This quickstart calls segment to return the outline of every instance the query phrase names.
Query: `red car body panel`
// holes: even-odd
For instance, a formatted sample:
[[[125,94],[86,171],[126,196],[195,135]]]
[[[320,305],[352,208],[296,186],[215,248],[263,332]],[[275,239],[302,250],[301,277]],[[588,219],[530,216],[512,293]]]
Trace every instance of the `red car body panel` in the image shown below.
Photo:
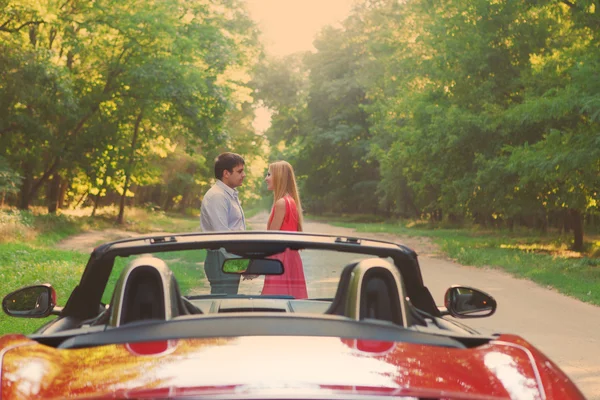
[[[1,386],[1,400],[20,399],[184,397],[189,395],[230,394],[272,395],[299,394],[327,396],[337,394],[405,395],[454,399],[585,399],[577,387],[546,357],[517,336],[503,335],[488,344],[471,349],[457,349],[414,344],[344,339],[325,337],[279,337],[265,336],[180,340],[160,342],[111,345],[80,349],[56,349],[36,343],[21,335],[11,335],[0,338]]]

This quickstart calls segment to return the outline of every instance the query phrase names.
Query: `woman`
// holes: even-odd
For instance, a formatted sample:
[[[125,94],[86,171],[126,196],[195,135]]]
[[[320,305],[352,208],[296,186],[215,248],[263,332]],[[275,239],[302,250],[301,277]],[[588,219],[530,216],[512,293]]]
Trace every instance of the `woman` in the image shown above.
[[[267,230],[296,231],[302,231],[302,210],[293,169],[287,161],[279,161],[269,165],[268,173],[266,179],[268,190],[273,191],[274,197],[274,204],[267,225]],[[284,273],[280,275],[266,275],[262,295],[290,295],[297,299],[308,297],[302,262],[298,251],[289,249],[272,257],[281,260],[284,266]]]

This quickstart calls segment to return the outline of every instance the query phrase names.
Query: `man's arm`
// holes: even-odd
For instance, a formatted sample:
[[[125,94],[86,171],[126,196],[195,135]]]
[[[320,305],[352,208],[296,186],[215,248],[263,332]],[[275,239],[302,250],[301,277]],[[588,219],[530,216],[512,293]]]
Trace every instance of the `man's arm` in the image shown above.
[[[201,227],[203,232],[220,231],[230,231],[228,222],[229,206],[227,200],[224,195],[217,194],[202,202],[201,213]]]

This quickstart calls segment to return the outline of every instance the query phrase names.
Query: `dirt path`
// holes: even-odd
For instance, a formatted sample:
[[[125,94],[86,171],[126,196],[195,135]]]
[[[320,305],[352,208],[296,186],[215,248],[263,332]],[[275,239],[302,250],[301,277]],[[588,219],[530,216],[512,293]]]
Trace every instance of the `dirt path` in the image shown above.
[[[74,250],[89,253],[98,245],[102,243],[125,238],[140,236],[139,233],[116,229],[108,229],[104,230],[93,230],[69,237],[57,244],[57,248],[65,250]]]
[[[442,257],[436,246],[426,238],[400,237],[388,234],[357,233],[352,229],[332,226],[328,224],[306,221],[304,231],[311,232],[363,237],[398,242],[412,248],[418,253],[424,279],[437,303],[442,304],[445,290],[453,284],[462,284],[476,287],[493,295],[498,302],[498,311],[490,318],[467,320],[467,324],[484,333],[506,332],[518,334],[531,342],[561,367],[577,384],[587,398],[593,400],[600,400],[600,308],[590,305],[539,286],[528,280],[517,279],[499,270],[464,266]],[[99,243],[120,238],[140,236],[134,233],[112,229],[103,231],[93,231],[72,237],[60,243],[59,248],[78,250],[88,252]],[[262,213],[248,219],[248,226],[255,230],[265,229],[268,214]],[[254,286],[260,282],[247,283]]]

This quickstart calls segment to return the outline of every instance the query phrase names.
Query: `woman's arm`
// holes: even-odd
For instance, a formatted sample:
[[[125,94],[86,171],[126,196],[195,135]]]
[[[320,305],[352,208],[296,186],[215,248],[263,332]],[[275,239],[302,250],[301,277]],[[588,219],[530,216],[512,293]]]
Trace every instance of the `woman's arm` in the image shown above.
[[[274,214],[270,224],[267,228],[269,230],[280,230],[281,226],[282,226],[285,215],[286,209],[286,202],[284,198],[281,198],[275,202],[274,209]]]

